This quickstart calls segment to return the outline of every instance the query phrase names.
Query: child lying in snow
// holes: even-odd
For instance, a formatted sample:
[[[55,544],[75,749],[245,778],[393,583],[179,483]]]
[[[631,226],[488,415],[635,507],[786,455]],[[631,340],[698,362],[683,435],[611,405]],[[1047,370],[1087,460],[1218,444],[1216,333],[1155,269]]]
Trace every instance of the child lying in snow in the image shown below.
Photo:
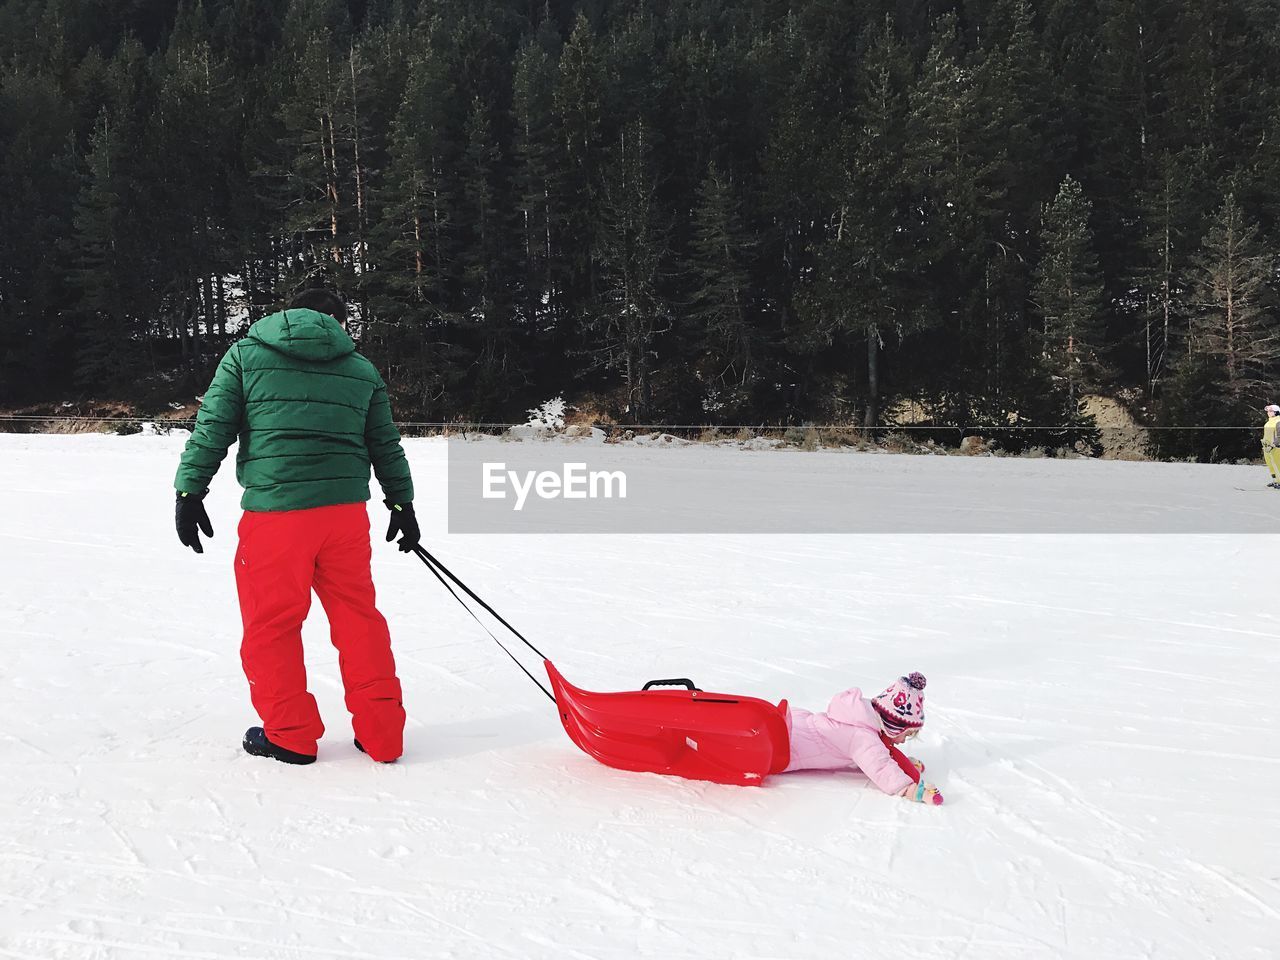
[[[902,753],[896,746],[917,735],[924,722],[923,692],[927,680],[922,674],[915,672],[894,682],[891,686],[868,702],[857,687],[834,696],[826,713],[815,713],[792,707],[788,708],[787,722],[790,736],[790,763],[785,772],[809,769],[860,769],[882,792],[902,796],[914,801],[941,805],[944,798],[936,787],[922,780],[924,765]]]

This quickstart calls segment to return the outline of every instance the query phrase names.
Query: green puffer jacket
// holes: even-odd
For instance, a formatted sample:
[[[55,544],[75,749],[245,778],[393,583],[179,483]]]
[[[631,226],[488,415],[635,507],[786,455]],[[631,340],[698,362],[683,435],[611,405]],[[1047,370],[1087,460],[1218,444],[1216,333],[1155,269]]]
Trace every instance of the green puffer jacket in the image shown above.
[[[254,512],[282,511],[368,501],[371,464],[387,500],[405,504],[414,497],[410,472],[392,416],[384,382],[334,318],[308,309],[291,309],[262,318],[225,354],[205,395],[193,434],[184,450],[174,485],[179,493],[205,492],[232,442],[239,438],[236,477],[245,491],[240,506]]]

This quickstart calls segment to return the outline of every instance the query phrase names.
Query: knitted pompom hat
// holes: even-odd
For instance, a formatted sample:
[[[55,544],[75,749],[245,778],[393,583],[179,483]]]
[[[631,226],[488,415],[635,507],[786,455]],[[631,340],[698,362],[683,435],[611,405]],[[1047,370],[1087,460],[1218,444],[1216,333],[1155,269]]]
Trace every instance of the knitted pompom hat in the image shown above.
[[[924,722],[924,699],[923,692],[926,685],[926,679],[920,672],[914,672],[904,677],[901,677],[881,693],[872,699],[872,705],[889,725],[914,729],[920,728]]]

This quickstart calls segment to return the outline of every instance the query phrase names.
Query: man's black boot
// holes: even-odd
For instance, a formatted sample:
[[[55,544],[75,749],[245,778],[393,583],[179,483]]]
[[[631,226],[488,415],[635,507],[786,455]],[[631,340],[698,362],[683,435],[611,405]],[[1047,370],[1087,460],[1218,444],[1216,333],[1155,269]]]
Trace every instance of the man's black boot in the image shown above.
[[[316,756],[298,753],[284,748],[272,743],[266,736],[263,727],[251,727],[246,731],[243,741],[243,747],[246,753],[254,756],[269,757],[285,763],[301,765],[315,763]]]
[[[358,751],[367,755],[367,752],[358,739],[353,740],[354,745]],[[392,760],[378,761],[377,762],[389,764],[397,762],[393,758]]]

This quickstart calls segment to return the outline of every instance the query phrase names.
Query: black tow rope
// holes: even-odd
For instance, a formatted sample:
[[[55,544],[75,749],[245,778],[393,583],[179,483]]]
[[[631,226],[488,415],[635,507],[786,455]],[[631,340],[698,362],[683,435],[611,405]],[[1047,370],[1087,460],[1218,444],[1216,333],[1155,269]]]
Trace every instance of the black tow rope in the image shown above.
[[[413,551],[455,599],[532,682],[555,704],[555,696],[540,682],[498,638],[457,593],[450,584],[449,580],[464,592],[529,648],[535,654],[543,660],[548,659],[535,646],[437,559],[423,547],[417,546]]]

